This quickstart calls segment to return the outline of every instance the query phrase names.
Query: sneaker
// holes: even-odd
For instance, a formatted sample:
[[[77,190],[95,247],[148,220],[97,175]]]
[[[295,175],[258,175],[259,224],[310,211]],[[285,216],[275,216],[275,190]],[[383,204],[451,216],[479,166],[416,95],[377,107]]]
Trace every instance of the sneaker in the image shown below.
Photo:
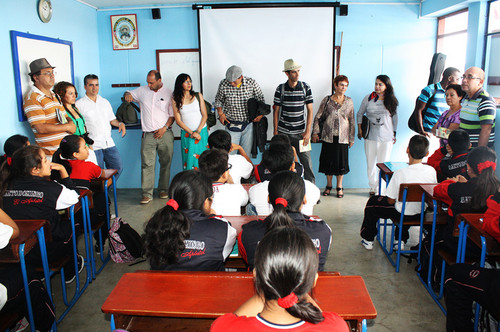
[[[362,238],[361,243],[366,250],[372,250],[373,248],[373,241],[368,241],[364,239],[363,240]]]
[[[160,191],[159,194],[159,198],[163,199],[167,199],[168,197],[168,193],[165,191]]]
[[[84,257],[78,254],[77,256],[78,268],[78,273],[81,273],[83,269],[85,264],[84,263]],[[71,278],[66,280],[65,283],[68,284],[72,283],[75,279],[76,278],[76,274],[71,274],[72,276]],[[66,278],[68,278],[67,276]]]
[[[393,246],[393,251],[397,251],[398,250],[398,246],[399,242],[398,240],[395,240]],[[403,241],[401,241],[401,250],[404,250],[405,242]]]
[[[153,200],[152,197],[147,196],[143,196],[140,202],[140,204],[147,204],[151,202]]]
[[[25,331],[29,326],[29,323],[25,316],[15,325],[15,326],[12,330],[12,331],[17,332]]]

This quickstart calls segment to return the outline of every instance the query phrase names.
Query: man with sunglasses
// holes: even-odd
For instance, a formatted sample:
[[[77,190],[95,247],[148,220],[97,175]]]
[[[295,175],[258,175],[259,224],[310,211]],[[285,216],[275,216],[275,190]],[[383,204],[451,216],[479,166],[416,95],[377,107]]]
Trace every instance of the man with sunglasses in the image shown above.
[[[496,102],[483,88],[485,73],[481,68],[475,67],[470,67],[465,73],[462,78],[462,88],[466,95],[463,99],[462,104],[462,108],[460,112],[460,128],[465,130],[469,134],[471,143],[473,148],[479,146],[486,146],[493,147],[495,138],[495,128]]]
[[[40,58],[35,60],[30,63],[30,73],[28,74],[34,84],[26,96],[23,107],[26,116],[34,134],[36,143],[42,148],[47,156],[51,157],[58,148],[61,140],[67,135],[75,133],[76,127],[73,121],[68,121],[64,107],[61,105],[52,89],[55,82],[55,74],[54,69],[45,58]]]

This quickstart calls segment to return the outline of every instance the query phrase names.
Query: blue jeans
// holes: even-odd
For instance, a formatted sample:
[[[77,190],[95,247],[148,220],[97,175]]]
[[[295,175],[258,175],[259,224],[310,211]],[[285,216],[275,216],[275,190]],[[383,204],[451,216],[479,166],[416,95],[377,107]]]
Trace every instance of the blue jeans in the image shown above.
[[[123,166],[121,158],[118,149],[114,146],[109,148],[96,150],[95,151],[96,156],[98,164],[101,168],[112,169],[116,169],[118,172],[115,177],[115,180],[117,180],[122,172]]]
[[[253,124],[252,122],[247,125],[247,127],[241,132],[234,132],[227,129],[227,127],[224,129],[230,134],[231,138],[231,142],[239,145],[242,146],[243,150],[250,156],[251,155],[251,151],[253,140]]]

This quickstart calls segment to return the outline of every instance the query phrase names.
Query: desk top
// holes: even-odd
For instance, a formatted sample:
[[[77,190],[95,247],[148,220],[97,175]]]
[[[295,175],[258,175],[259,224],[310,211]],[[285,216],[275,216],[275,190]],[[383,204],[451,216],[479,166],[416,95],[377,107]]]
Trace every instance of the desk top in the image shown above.
[[[465,213],[459,215],[460,220],[462,220],[469,225],[469,229],[467,234],[470,239],[479,247],[481,247],[481,242],[480,238],[481,236],[485,237],[486,242],[487,254],[489,255],[500,256],[500,244],[490,235],[482,229],[483,218],[484,214],[478,213]]]
[[[15,262],[19,261],[19,245],[24,243],[25,245],[24,251],[26,255],[37,243],[37,239],[36,232],[48,222],[45,220],[14,220],[18,226],[20,233],[18,237],[14,239],[11,239],[8,246],[2,250],[0,250],[0,261],[5,263],[10,262]],[[49,230],[45,230],[46,233]]]
[[[257,219],[264,219],[267,217],[265,216],[223,216],[223,218],[224,218],[230,222],[232,227],[236,229],[237,233],[237,234],[241,233],[243,225]]]
[[[106,180],[110,179],[113,175],[116,175],[118,171],[115,169],[104,169],[103,168],[101,176],[96,180]]]
[[[143,271],[124,274],[100,309],[105,313],[128,315],[163,317],[216,318],[226,313],[234,312],[238,307],[254,294],[252,273],[240,272],[157,272]],[[358,320],[375,318],[377,314],[363,280],[360,276],[338,276],[326,273],[321,273],[314,291],[314,295],[322,310],[335,312],[345,319]]]

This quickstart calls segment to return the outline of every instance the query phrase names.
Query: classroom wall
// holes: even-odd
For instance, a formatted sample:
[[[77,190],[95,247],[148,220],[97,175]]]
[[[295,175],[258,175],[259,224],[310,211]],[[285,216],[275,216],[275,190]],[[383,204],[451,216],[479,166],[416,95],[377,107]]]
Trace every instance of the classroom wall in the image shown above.
[[[10,30],[14,30],[39,35],[73,41],[75,80],[79,80],[88,69],[99,73],[99,54],[98,45],[96,41],[98,35],[96,10],[75,1],[59,0],[52,0],[53,8],[52,20],[48,23],[41,23],[37,13],[38,0],[24,0],[22,1],[2,1],[4,11],[0,36],[0,42],[3,46],[0,50],[0,61],[3,65],[3,75],[0,81],[0,90],[3,94],[2,117],[0,124],[0,150],[2,150],[4,141],[13,134],[20,134],[27,135],[33,143],[34,137],[28,123],[18,121],[18,113],[14,80],[14,74],[10,35]]]

